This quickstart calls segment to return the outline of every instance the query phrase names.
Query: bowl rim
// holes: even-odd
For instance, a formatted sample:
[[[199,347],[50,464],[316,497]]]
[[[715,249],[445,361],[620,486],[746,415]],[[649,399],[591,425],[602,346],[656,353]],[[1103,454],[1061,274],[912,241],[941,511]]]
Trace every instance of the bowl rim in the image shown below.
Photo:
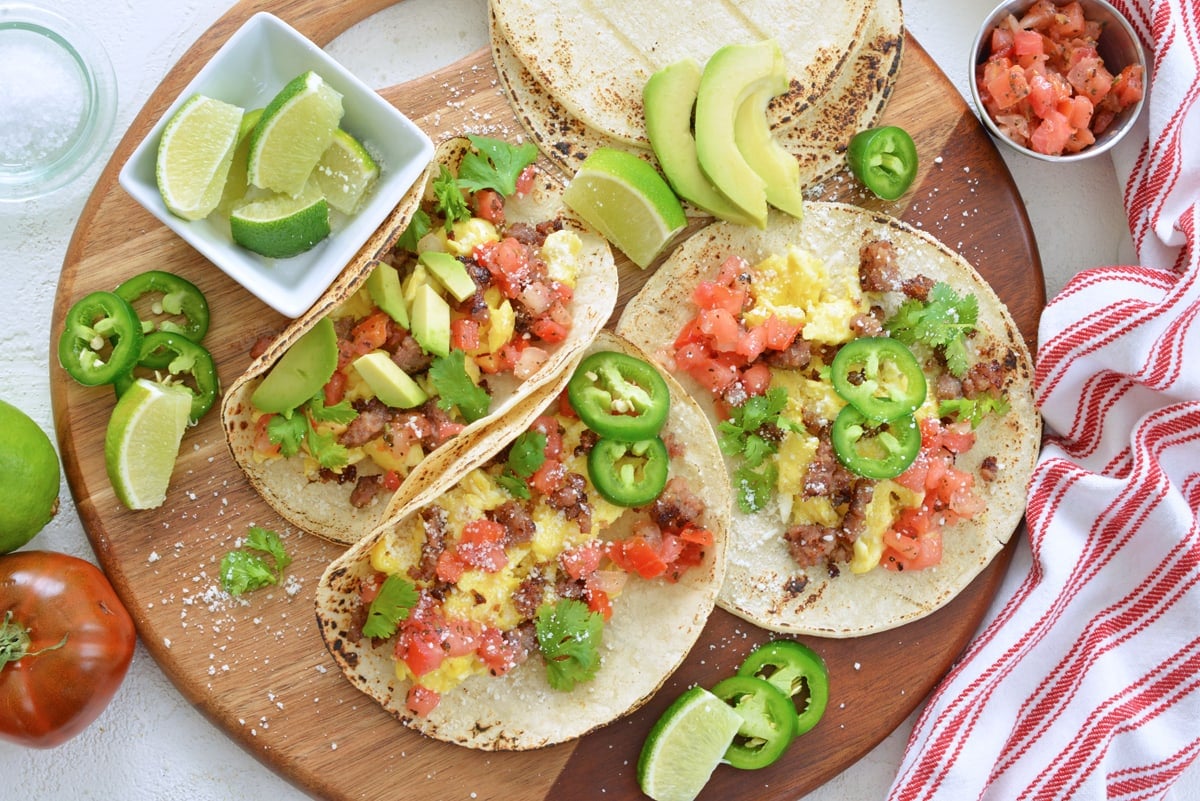
[[[1127,136],[1140,118],[1149,93],[1150,67],[1142,41],[1125,15],[1106,0],[1080,0],[1081,3],[1101,6],[1118,22],[1132,43],[1137,56],[1137,62],[1143,66],[1145,91],[1114,134],[1075,153],[1063,155],[1055,155],[1040,153],[1017,143],[1002,132],[983,106],[975,76],[977,66],[981,63],[981,50],[985,39],[1002,15],[1032,6],[1038,0],[1005,0],[996,5],[984,18],[979,27],[969,52],[968,82],[973,103],[978,117],[991,136],[1018,153],[1049,163],[1072,163],[1086,160],[1106,153]],[[1056,5],[1065,5],[1073,0],[1049,0]]]

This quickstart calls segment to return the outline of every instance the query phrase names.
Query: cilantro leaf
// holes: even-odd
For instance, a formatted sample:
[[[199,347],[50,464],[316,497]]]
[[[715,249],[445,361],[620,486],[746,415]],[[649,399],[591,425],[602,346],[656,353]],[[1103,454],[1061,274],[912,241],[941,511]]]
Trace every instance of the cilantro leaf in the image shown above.
[[[543,432],[535,431],[526,431],[519,435],[510,446],[506,465],[501,475],[497,477],[497,482],[516,498],[527,499],[532,496],[526,482],[545,462],[545,453],[547,438]]]
[[[599,646],[603,631],[603,618],[600,613],[589,611],[585,603],[576,599],[561,599],[552,605],[544,603],[538,610],[535,624],[537,640],[547,667],[547,679],[553,689],[570,692],[578,682],[590,680],[600,667]]]
[[[766,461],[777,451],[781,431],[798,430],[796,423],[781,416],[789,400],[785,389],[773,386],[765,395],[751,396],[744,404],[731,408],[729,417],[718,425],[718,441],[722,452],[739,460],[734,470],[734,482],[738,491],[739,506],[747,513],[760,510],[770,496],[776,473],[774,467]]]
[[[347,422],[358,414],[346,403],[327,408],[323,404],[323,399],[316,397],[308,405],[308,411],[301,409],[289,416],[275,415],[268,423],[267,432],[270,443],[280,445],[282,455],[289,457],[296,455],[301,446],[307,447],[308,451],[321,466],[330,469],[336,469],[345,466],[350,458],[346,447],[338,444],[334,433],[320,434],[314,429],[309,418],[310,411],[317,419]],[[347,411],[351,416],[346,420]]]
[[[442,164],[438,178],[433,179],[432,188],[436,200],[434,205],[444,218],[446,231],[450,231],[455,222],[471,217],[470,210],[456,179],[446,166]]]
[[[332,432],[325,434],[319,434],[309,423],[306,441],[309,452],[321,466],[327,469],[334,470],[345,466],[349,460],[349,453],[347,448],[336,441],[336,437]]]
[[[478,152],[469,152],[460,163],[458,174],[458,185],[472,192],[490,188],[507,197],[515,193],[517,180],[523,170],[536,159],[538,153],[536,145],[529,140],[518,147],[500,139],[471,135],[469,139]]]
[[[967,339],[975,330],[978,316],[978,299],[972,293],[962,297],[946,282],[938,282],[931,289],[926,301],[913,298],[906,300],[885,324],[888,334],[910,346],[919,342],[943,350],[949,371],[958,378],[964,376],[969,366]]]
[[[974,430],[987,415],[994,413],[1001,414],[1006,414],[1010,408],[1006,399],[987,393],[974,398],[953,398],[940,401],[938,408],[938,417],[953,417],[959,420],[968,420]]]
[[[280,446],[282,455],[286,457],[295,456],[306,439],[309,428],[306,417],[303,413],[293,414],[289,416],[281,414],[274,415],[268,422],[267,429],[268,438],[271,443]]]
[[[395,247],[398,249],[416,253],[419,241],[431,230],[431,221],[428,214],[422,209],[417,209],[413,215],[408,225],[397,241]]]
[[[362,632],[366,637],[388,639],[396,632],[399,621],[407,618],[410,610],[418,602],[418,594],[414,585],[409,581],[398,575],[388,575],[381,586],[377,595],[370,605],[366,622],[362,625]]]
[[[755,513],[764,507],[773,494],[778,475],[777,467],[769,463],[757,469],[753,468],[748,465],[743,465],[734,470],[733,477],[733,483],[737,491],[737,497],[739,508],[746,513]]]
[[[456,407],[468,422],[473,422],[485,416],[489,409],[491,398],[486,390],[472,381],[465,370],[465,355],[462,350],[454,349],[447,357],[436,357],[427,373],[439,397],[437,406],[446,411]]]
[[[222,558],[219,570],[219,576],[223,589],[230,594],[236,596],[271,585],[278,584],[282,578],[283,572],[291,562],[282,541],[276,532],[257,526],[251,526],[242,548],[228,552]],[[274,565],[269,564],[266,558],[260,554],[270,555]]]
[[[325,406],[324,401],[324,394],[320,393],[310,400],[309,409],[313,420],[319,422],[333,422],[341,424],[348,424],[358,417],[358,413],[349,402],[344,400],[332,406]]]

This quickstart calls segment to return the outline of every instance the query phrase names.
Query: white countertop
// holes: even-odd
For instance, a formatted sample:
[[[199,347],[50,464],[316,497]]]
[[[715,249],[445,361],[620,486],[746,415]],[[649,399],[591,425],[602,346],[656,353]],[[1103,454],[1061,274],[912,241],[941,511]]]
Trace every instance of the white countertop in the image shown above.
[[[56,750],[35,751],[0,742],[1,796],[32,800],[85,799],[224,801],[298,801],[309,797],[255,760],[188,704],[139,644],[131,670],[110,706],[89,729]],[[0,353],[0,397],[26,411],[49,432],[52,425],[49,383],[52,302],[67,243],[102,165],[97,163],[72,185],[46,197],[22,203],[0,203]],[[1030,212],[1044,266],[1048,295],[1052,296],[1075,271],[1086,267],[1134,263],[1117,180],[1108,157],[1065,169],[1006,153],[1005,157]],[[191,0],[187,3],[129,0],[118,4],[81,0],[34,0],[97,35],[113,61],[120,95],[115,128],[101,161],[105,159],[159,81],[200,35],[231,6],[228,0]],[[486,0],[405,0],[344,34],[326,49],[374,87],[384,87],[419,76],[486,45]],[[993,6],[993,0],[904,0],[907,28],[967,97],[968,50],[978,23]],[[854,766],[805,798],[811,801],[883,798],[900,760],[911,724],[910,720]],[[28,547],[61,551],[96,560],[64,483],[62,511]],[[1168,797],[1174,801],[1200,798],[1200,768],[1192,766]]]

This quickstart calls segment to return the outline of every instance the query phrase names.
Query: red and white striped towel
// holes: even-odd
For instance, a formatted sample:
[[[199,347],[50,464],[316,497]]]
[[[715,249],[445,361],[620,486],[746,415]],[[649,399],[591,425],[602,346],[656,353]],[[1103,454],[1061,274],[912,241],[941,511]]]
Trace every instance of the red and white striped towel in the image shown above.
[[[918,720],[888,800],[1159,799],[1200,751],[1200,332],[1200,3],[1196,0],[1114,0],[1151,48],[1151,87],[1141,135],[1113,157],[1119,173],[1128,176],[1124,199],[1141,267],[1102,267],[1077,275],[1047,307],[1041,320],[1036,389],[1049,434],[1028,494],[1029,550],[1019,550],[989,621],[930,699]]]

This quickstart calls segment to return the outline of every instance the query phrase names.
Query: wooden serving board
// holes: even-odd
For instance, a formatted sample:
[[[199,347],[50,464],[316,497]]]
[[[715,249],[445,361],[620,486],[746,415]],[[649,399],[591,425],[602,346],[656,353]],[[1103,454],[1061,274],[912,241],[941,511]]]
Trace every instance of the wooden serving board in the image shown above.
[[[314,622],[313,593],[322,571],[339,547],[286,526],[252,490],[229,455],[215,410],[186,435],[166,504],[157,510],[129,513],[114,497],[105,470],[102,439],[114,399],[111,390],[81,388],[50,357],[54,420],[69,486],[96,554],[135,619],[145,647],[189,701],[262,762],[316,797],[331,799],[639,799],[635,765],[645,734],[669,701],[693,682],[710,686],[734,670],[747,651],[769,635],[721,611],[715,613],[689,660],[642,710],[574,743],[533,752],[482,753],[425,739],[402,726],[344,680],[326,651]],[[255,11],[272,11],[322,46],[392,0],[327,3],[320,0],[243,0],[213,26],[163,80],[118,146],[82,214],[65,258],[53,313],[56,338],[69,305],[88,291],[110,287],[147,268],[165,269],[188,277],[204,291],[212,307],[212,327],[206,339],[225,387],[248,365],[250,344],[287,324],[161,225],[119,188],[116,175],[136,145],[211,54]],[[1041,266],[1022,203],[1003,162],[970,110],[921,47],[910,36],[886,118],[912,132],[924,162],[914,188],[898,205],[870,200],[843,174],[826,182],[823,196],[886,210],[937,236],[976,265],[1006,301],[1032,349],[1037,320],[1045,301]],[[934,687],[970,638],[993,597],[1010,558],[1010,547],[951,604],[930,617],[893,631],[853,640],[807,640],[824,656],[832,674],[832,699],[825,719],[774,767],[749,774],[720,768],[702,797],[713,799],[795,799],[845,769],[893,731]],[[432,75],[380,92],[435,137],[481,129],[519,131],[485,49]],[[279,529],[293,558],[287,585],[233,600],[219,591],[218,563],[253,523]],[[647,277],[621,259],[622,305]]]

